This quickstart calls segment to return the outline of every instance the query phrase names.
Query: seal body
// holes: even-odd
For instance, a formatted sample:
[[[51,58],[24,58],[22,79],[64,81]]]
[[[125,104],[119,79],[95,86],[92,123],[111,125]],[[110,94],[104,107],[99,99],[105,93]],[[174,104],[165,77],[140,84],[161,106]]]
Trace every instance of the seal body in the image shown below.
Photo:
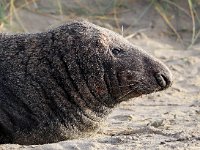
[[[98,129],[99,125],[115,106],[121,102],[131,98],[165,89],[171,85],[171,74],[166,66],[134,45],[130,43],[121,36],[109,30],[100,27],[85,21],[75,21],[46,32],[33,34],[1,35],[0,40],[0,139],[0,143],[37,144],[51,143],[74,138],[82,137],[91,133]]]

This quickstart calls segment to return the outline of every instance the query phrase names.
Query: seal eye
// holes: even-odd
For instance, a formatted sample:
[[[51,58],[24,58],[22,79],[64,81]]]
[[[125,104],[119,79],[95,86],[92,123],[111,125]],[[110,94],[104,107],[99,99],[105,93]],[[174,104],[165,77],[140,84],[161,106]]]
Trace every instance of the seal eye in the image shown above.
[[[116,56],[124,55],[126,53],[122,50],[117,48],[113,48],[112,51],[112,53]]]

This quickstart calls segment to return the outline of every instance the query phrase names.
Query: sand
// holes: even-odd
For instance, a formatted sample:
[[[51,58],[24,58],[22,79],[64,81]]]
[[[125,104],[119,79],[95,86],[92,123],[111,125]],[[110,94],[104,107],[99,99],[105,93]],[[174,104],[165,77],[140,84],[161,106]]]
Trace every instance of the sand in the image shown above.
[[[0,149],[39,150],[63,150],[61,149],[77,150],[81,149],[88,150],[94,150],[98,149],[105,150],[135,149],[133,150],[142,149],[154,150],[161,149],[192,149],[190,150],[200,149],[200,46],[199,42],[189,49],[187,49],[175,40],[175,38],[169,38],[159,33],[163,26],[159,23],[160,28],[156,29],[148,29],[148,20],[143,22],[144,26],[140,26],[139,31],[136,25],[136,27],[128,32],[126,36],[130,42],[140,46],[156,57],[163,61],[170,69],[173,75],[173,86],[164,91],[132,99],[126,102],[121,103],[108,117],[104,124],[96,135],[88,138],[64,141],[57,143],[38,145],[31,145],[27,146],[14,144],[8,144],[0,145]],[[43,31],[46,26],[61,23],[56,19],[42,16],[28,12],[24,13],[23,10],[19,12],[22,21],[29,18],[29,22],[24,25],[29,32]],[[126,17],[129,18],[129,13],[123,15],[122,24]],[[106,24],[102,24],[105,26],[112,27],[112,25]],[[30,15],[33,17],[31,21]],[[134,36],[127,36],[132,34]]]

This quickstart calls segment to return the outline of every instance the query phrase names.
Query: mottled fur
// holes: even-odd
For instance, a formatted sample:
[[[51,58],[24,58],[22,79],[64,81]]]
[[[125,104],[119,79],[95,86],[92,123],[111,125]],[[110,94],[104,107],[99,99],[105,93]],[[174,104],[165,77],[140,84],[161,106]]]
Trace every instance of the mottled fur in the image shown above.
[[[168,69],[161,63],[124,39],[123,37],[109,30],[105,29],[84,21],[75,21],[49,31],[41,33],[32,34],[0,35],[0,143],[39,144],[55,142],[84,136],[93,132],[97,129],[99,125],[112,109],[115,106],[121,102],[131,98],[161,90],[170,86],[171,82],[171,75]]]

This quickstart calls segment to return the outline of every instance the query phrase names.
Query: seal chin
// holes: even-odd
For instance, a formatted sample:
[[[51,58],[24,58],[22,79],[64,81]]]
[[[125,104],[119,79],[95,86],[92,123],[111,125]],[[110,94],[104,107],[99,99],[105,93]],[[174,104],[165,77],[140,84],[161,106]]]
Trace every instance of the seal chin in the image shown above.
[[[119,102],[126,101],[132,98],[138,97],[144,94],[138,93],[133,92],[135,91],[131,91],[123,95],[116,100]]]

